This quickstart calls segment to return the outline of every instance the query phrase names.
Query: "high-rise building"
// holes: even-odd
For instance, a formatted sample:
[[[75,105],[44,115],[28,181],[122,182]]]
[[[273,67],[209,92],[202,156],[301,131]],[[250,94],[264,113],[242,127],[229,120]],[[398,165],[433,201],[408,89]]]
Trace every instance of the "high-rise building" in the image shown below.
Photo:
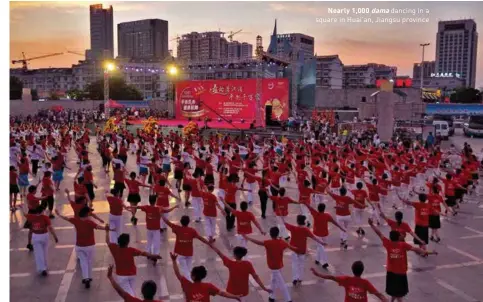
[[[127,58],[137,60],[162,60],[169,55],[168,46],[168,21],[157,19],[145,19],[147,20],[142,20],[120,23],[117,25],[118,29],[118,57]]]
[[[293,59],[293,58],[297,59],[300,55],[304,55],[304,60],[312,59],[314,56],[314,37],[299,33],[279,34],[277,32],[277,23],[275,19],[274,29],[271,36],[271,40],[267,52],[274,55],[278,56],[282,58]]]
[[[253,55],[253,45],[245,42],[231,41],[233,42],[228,42],[227,47],[227,58],[234,59],[247,59],[252,57]]]
[[[343,67],[344,78],[343,85],[346,88],[363,88],[373,86],[376,84],[376,80],[373,66],[365,65],[347,65]]]
[[[423,64],[423,79],[431,78],[431,74],[434,74],[436,66],[435,61],[424,61]],[[413,68],[413,78],[414,80],[419,79],[420,81],[421,71],[421,63],[414,63]]]
[[[112,5],[104,9],[102,4],[90,5],[90,34],[91,42],[90,53],[91,57],[87,59],[98,59],[113,58],[114,56],[113,25],[113,10]]]
[[[436,73],[441,74],[454,74],[458,73],[465,81],[467,87],[475,87],[477,49],[478,35],[475,21],[470,19],[465,20],[441,21],[438,24],[438,32],[436,38]]]
[[[343,65],[338,55],[331,55],[327,56],[316,56],[316,86],[333,89],[341,89],[343,85]]]
[[[240,58],[251,58],[253,55],[253,45],[249,43],[245,42],[242,42],[240,48]]]
[[[213,31],[215,32],[205,32],[201,33],[195,32],[183,35],[181,37],[178,44],[177,55],[178,59],[184,61],[201,61],[222,59],[228,57],[227,48],[228,42],[224,36],[224,32]]]

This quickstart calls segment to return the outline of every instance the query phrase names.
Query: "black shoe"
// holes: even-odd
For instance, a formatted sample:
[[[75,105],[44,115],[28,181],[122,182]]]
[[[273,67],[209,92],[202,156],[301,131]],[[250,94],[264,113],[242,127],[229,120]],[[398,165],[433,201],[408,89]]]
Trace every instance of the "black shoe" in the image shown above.
[[[437,243],[439,243],[441,240],[441,238],[437,237],[435,241]]]
[[[50,214],[49,217],[51,219],[55,219],[55,216],[52,214]]]
[[[431,241],[435,241],[436,242],[435,238],[432,236],[430,238]]]
[[[45,277],[46,275],[47,277],[47,271],[45,270],[44,269],[41,273],[41,275]]]
[[[361,229],[357,229],[356,232],[358,235],[361,235]]]
[[[321,264],[320,263],[320,262],[316,260],[315,263],[317,265]]]
[[[130,220],[132,222],[133,222],[134,216],[132,216]]]
[[[292,284],[293,282],[293,286],[296,286],[298,282],[298,280],[293,280]]]
[[[262,219],[266,219],[266,216],[264,215],[261,216]]]
[[[297,280],[298,285],[302,285],[302,281],[301,280]]]
[[[271,302],[275,302],[275,299],[271,298],[269,298],[268,301]]]
[[[185,207],[187,208],[192,204],[190,202],[185,202]]]
[[[330,266],[328,265],[330,264],[326,263],[322,265],[322,268],[326,269]]]
[[[310,221],[308,224],[307,222],[307,227],[310,227],[311,225]]]
[[[27,248],[31,253],[34,249],[32,244],[27,244],[26,248]]]
[[[138,224],[137,223],[138,219],[134,217],[133,218],[132,223],[134,226]]]
[[[84,284],[86,289],[89,289],[90,287],[91,279],[85,279],[85,280]]]
[[[290,236],[289,236],[284,239],[287,241],[291,240],[290,239]]]
[[[361,235],[364,236],[365,236],[365,231],[362,229],[360,229]]]
[[[158,259],[153,259],[152,262],[153,262],[153,266],[156,266],[157,262]]]
[[[163,233],[164,231],[165,230],[161,228],[160,231],[160,233]]]

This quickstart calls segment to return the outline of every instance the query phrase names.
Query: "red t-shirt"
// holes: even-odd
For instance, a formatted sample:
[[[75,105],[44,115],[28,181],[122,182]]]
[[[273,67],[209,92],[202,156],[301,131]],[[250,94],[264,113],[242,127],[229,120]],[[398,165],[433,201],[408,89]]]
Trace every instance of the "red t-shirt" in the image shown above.
[[[336,276],[336,282],[341,286],[345,288],[345,302],[368,302],[367,293],[376,294],[378,291],[368,280],[353,276]]]
[[[121,216],[123,211],[123,202],[120,198],[113,196],[107,196],[107,200],[109,204],[110,208],[110,214],[113,215],[117,216]]]
[[[269,240],[265,240],[263,243],[266,250],[267,262],[268,267],[272,270],[277,270],[283,268],[284,264],[283,263],[283,253],[286,248],[288,248],[288,243],[281,239],[271,239]]]
[[[160,225],[161,213],[160,208],[156,206],[146,205],[140,207],[140,210],[146,213],[146,226],[148,230],[160,230],[161,226]]]
[[[139,188],[142,183],[136,180],[126,179],[124,181],[128,188],[129,192],[129,194],[134,194],[139,193]]]
[[[227,203],[235,203],[236,201],[236,193],[238,189],[237,185],[233,183],[227,183],[225,186],[225,193],[226,191],[225,199]]]
[[[368,195],[366,190],[360,190],[356,189],[351,191],[354,197],[354,200],[358,202],[358,203],[353,203],[354,208],[363,209],[365,208],[365,200],[368,198]],[[360,206],[359,203],[361,204],[364,205],[364,206]]]
[[[42,186],[41,191],[42,195],[47,196],[52,196],[54,195],[54,191],[52,179],[44,177],[42,180]]]
[[[194,178],[196,179],[193,179],[191,184],[192,192],[192,197],[202,197],[201,192],[199,188],[200,186],[200,179],[198,178]]]
[[[31,226],[32,233],[37,234],[44,234],[48,232],[48,228],[51,224],[51,222],[48,216],[44,215],[38,215],[28,214],[26,215],[27,221],[31,222],[32,228]]]
[[[421,226],[429,226],[429,216],[432,212],[432,206],[429,202],[424,203],[418,202],[413,202],[412,204],[415,210],[415,224]]]
[[[67,219],[75,226],[76,232],[76,245],[82,247],[95,245],[94,231],[97,225],[96,223],[88,219],[82,219],[74,217]]]
[[[251,262],[243,260],[239,261],[233,260],[228,258],[225,256],[222,257],[223,263],[229,270],[229,277],[227,286],[226,291],[232,294],[246,296],[249,292],[249,276],[256,273]]]
[[[272,199],[273,202],[275,202],[275,212],[276,216],[288,216],[288,205],[291,201],[292,200],[288,197],[284,196],[283,197],[277,196],[271,196],[270,199]]]
[[[306,254],[307,246],[307,238],[312,236],[311,230],[304,226],[296,226],[285,223],[285,224],[287,228],[291,233],[290,245],[294,246],[296,249],[298,254]]]
[[[29,193],[28,193],[26,197],[28,206],[28,209],[31,210],[38,208],[40,205],[40,199],[35,196],[35,194]]]
[[[14,171],[10,171],[10,185],[17,185],[17,182],[18,176],[17,172]]]
[[[391,231],[398,231],[402,236],[404,239],[406,236],[406,234],[411,232],[411,228],[410,227],[407,223],[403,222],[399,225],[396,221],[389,219],[387,219],[387,222],[391,229]]]
[[[136,275],[137,269],[135,264],[134,257],[141,255],[141,251],[135,248],[130,247],[122,248],[118,246],[118,245],[114,243],[110,243],[108,246],[111,252],[115,262],[116,274],[119,276],[132,276]]]
[[[305,187],[300,187],[299,192],[299,201],[305,204],[310,204],[310,198],[311,194],[315,194],[316,191],[311,188]]]
[[[208,217],[217,217],[217,210],[216,205],[218,201],[216,196],[213,194],[209,192],[202,192],[203,203],[204,205],[203,210],[203,214]]]
[[[394,242],[386,238],[383,238],[383,246],[385,247],[387,254],[387,262],[386,266],[387,272],[391,272],[397,274],[406,274],[407,270],[407,251],[411,250],[412,246],[405,242],[400,241]]]
[[[445,195],[448,196],[455,196],[455,188],[456,188],[454,180],[450,180],[444,179],[443,181],[445,189]]]
[[[156,185],[154,189],[154,193],[155,192],[157,196],[156,205],[163,207],[169,207],[169,197],[171,193],[170,189],[166,187],[158,185]]]
[[[317,211],[312,208],[309,208],[310,212],[314,219],[314,224],[313,231],[314,235],[318,236],[319,237],[324,237],[329,235],[328,227],[328,223],[329,221],[333,222],[334,221],[331,215],[328,213],[323,212],[323,213]]]
[[[210,283],[198,282],[192,282],[188,280],[184,277],[181,277],[181,284],[184,292],[186,296],[186,301],[193,302],[210,302],[210,296],[214,296],[218,295],[221,291],[217,287]]]
[[[232,211],[233,215],[236,217],[237,227],[237,233],[240,234],[251,234],[252,232],[252,228],[251,223],[255,221],[255,217],[252,212],[246,211],[247,212],[239,211]]]
[[[85,196],[87,194],[87,190],[84,184],[82,184],[74,183],[74,192],[75,196]]]
[[[378,202],[380,201],[379,194],[381,192],[380,188],[376,185],[370,184],[366,184],[367,187],[369,192],[369,200],[373,202]]]
[[[441,204],[443,203],[443,199],[441,195],[437,194],[429,194],[428,197],[428,202],[432,207],[432,213],[431,211],[430,215],[439,215],[441,212]]]
[[[341,216],[348,216],[351,214],[350,211],[350,206],[353,202],[352,198],[351,198],[347,196],[342,196],[331,194],[331,195],[334,199],[336,203],[335,207],[336,211],[336,215]]]
[[[177,254],[184,256],[193,256],[193,239],[199,236],[198,232],[194,229],[190,227],[185,227],[177,225],[173,225],[172,230],[176,235],[176,239],[174,251]]]

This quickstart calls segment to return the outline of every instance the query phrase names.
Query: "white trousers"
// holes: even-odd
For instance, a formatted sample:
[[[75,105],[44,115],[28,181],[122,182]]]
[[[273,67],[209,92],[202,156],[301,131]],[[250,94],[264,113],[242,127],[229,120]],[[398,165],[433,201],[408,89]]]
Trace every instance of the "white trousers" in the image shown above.
[[[340,239],[344,241],[346,241],[348,237],[347,229],[351,221],[351,215],[343,216],[336,215],[336,220],[340,226],[341,226],[346,230],[345,232],[341,230],[340,231]]]
[[[75,249],[77,256],[80,260],[80,264],[81,268],[82,276],[83,279],[87,279],[92,278],[92,260],[95,247],[94,245],[90,246],[75,246]]]
[[[280,235],[283,239],[284,238],[288,237],[289,235],[285,225],[281,217],[280,216],[276,216],[277,224],[278,229],[279,227]]]
[[[216,217],[205,216],[204,222],[205,230],[205,236],[210,237],[215,237],[216,229]]]
[[[326,252],[324,246],[318,243],[317,242],[316,260],[321,263],[324,264],[328,263],[328,257]],[[325,243],[326,243],[327,236],[321,237],[322,236],[317,236],[318,239]]]
[[[191,277],[192,261],[192,256],[185,256],[179,255],[178,257],[178,261],[181,273],[189,280],[191,281]]]
[[[110,237],[110,242],[112,243],[116,243],[117,245],[117,241],[119,236],[122,232],[122,216],[120,215],[115,215],[109,214],[109,224],[112,230],[114,227],[115,231],[110,231],[109,235]]]
[[[268,294],[271,299],[275,299],[274,292],[276,288],[280,289],[281,290],[283,295],[286,302],[291,301],[291,297],[282,275],[281,270],[281,269],[277,270],[271,270],[271,287],[272,293]]]
[[[293,280],[301,280],[304,272],[304,267],[306,254],[298,254],[294,252],[292,254],[292,272]]]
[[[280,177],[279,182],[280,187],[286,187],[288,183],[288,177],[285,175],[284,175]]]
[[[224,203],[221,201],[225,199],[225,191],[223,189],[219,189],[217,195],[219,201],[218,201],[220,206],[223,208],[225,207]]]
[[[300,210],[301,214],[305,216],[306,218],[306,222],[311,223],[312,221],[312,216],[308,207],[304,204],[300,204]]]
[[[159,255],[160,251],[160,231],[158,230],[147,230],[147,241],[146,250],[147,252],[152,254]]]
[[[194,216],[196,220],[200,220],[201,219],[202,211],[202,198],[200,197],[192,197],[192,203],[194,210]]]
[[[255,183],[247,183],[247,188],[249,191],[247,193],[247,200],[250,205],[253,201],[253,192],[255,189]]]
[[[238,234],[235,237],[237,238],[236,242],[236,246],[238,246],[246,248],[247,246],[247,241],[242,235]]]
[[[135,275],[130,275],[132,276],[117,276],[118,283],[120,287],[132,296],[135,297],[135,289],[134,291],[135,285]],[[159,235],[159,230],[158,233]]]
[[[163,229],[167,229],[167,226],[165,222],[161,217],[160,219],[160,228]],[[161,216],[162,216],[169,220],[169,216],[167,215],[170,213],[161,213]]]
[[[371,215],[370,215],[372,220],[378,223],[380,223],[380,212],[378,207],[377,206],[373,206],[375,207],[371,209],[371,212],[370,210]]]
[[[48,239],[48,233],[42,234],[37,234],[33,233],[32,236],[32,244],[34,248],[34,254],[37,272],[41,272],[45,270],[47,270],[47,261]]]
[[[366,209],[353,208],[352,210],[354,222],[357,227],[361,227],[363,219],[363,214],[365,210]]]

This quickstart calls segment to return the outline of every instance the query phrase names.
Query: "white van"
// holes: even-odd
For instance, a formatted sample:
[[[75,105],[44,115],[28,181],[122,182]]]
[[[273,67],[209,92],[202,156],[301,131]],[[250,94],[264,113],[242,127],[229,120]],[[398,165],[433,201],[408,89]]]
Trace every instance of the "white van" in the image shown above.
[[[448,140],[450,132],[449,125],[447,121],[446,121],[436,120],[438,121],[433,121],[434,132],[436,137],[438,137],[438,136],[445,140]]]

